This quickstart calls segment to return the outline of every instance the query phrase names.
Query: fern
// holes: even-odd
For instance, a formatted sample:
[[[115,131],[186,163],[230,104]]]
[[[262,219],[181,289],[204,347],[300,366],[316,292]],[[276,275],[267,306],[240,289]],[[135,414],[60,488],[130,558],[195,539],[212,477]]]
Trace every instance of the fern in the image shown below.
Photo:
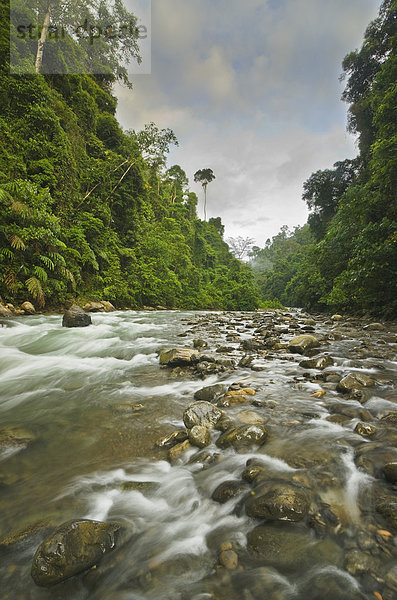
[[[30,277],[25,283],[28,291],[31,295],[37,302],[40,307],[43,307],[45,304],[45,298],[43,290],[40,281],[35,277]]]
[[[17,288],[17,282],[16,275],[12,271],[8,271],[4,276],[3,278],[3,282],[5,286],[8,290],[12,292],[16,290]]]
[[[64,267],[61,267],[61,272],[72,284],[74,290],[76,286],[76,282],[74,277],[71,271]]]
[[[8,248],[3,248],[0,250],[0,254],[6,257],[10,260],[12,260],[14,257],[14,253]]]
[[[53,271],[55,267],[55,265],[53,261],[48,257],[43,255],[40,255],[40,259],[45,265],[49,270]]]
[[[46,272],[43,268],[39,266],[35,266],[34,268],[34,272],[38,279],[42,281],[42,282],[46,282],[48,278],[48,276]]]
[[[14,234],[12,235],[11,235],[9,240],[10,242],[11,247],[17,250],[25,250],[26,247],[24,242],[18,235]]]

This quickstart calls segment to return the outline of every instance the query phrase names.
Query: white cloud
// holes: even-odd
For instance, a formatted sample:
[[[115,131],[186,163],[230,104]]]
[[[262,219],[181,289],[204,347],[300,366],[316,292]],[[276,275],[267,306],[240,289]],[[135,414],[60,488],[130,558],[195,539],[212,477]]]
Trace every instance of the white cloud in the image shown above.
[[[240,235],[253,237],[260,246],[284,224],[292,225],[305,223],[307,212],[301,196],[303,182],[316,170],[331,167],[333,163],[355,154],[353,140],[344,132],[346,107],[339,100],[342,88],[338,81],[343,56],[361,43],[362,35],[370,19],[376,16],[379,0],[276,0],[162,0],[153,0],[152,75],[135,77],[133,92],[118,87],[119,117],[125,128],[141,129],[146,122],[154,121],[162,128],[171,127],[181,143],[170,155],[170,164],[179,163],[191,179],[198,168],[211,167],[217,177],[208,187],[208,216],[221,216],[226,228],[226,237]],[[191,184],[201,199],[201,186]]]

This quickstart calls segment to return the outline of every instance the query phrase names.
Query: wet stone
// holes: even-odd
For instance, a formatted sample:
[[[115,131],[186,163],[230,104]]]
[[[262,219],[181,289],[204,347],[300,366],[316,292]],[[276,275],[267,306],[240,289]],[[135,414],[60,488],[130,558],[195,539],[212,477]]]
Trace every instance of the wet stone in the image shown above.
[[[397,461],[387,463],[383,468],[383,471],[385,476],[388,481],[392,483],[396,483],[397,481]]]
[[[213,500],[222,504],[246,491],[248,486],[243,482],[235,480],[230,481],[226,481],[222,483],[216,488],[211,496]]]
[[[367,423],[365,423],[359,422],[355,427],[354,431],[360,435],[364,437],[372,437],[376,434],[377,430],[374,426]]]
[[[334,363],[333,359],[330,356],[325,355],[321,356],[315,357],[308,359],[306,359],[300,362],[299,365],[304,368],[317,369],[322,370],[328,367],[333,365]]]
[[[85,327],[91,325],[92,323],[91,317],[80,307],[74,304],[71,308],[64,313],[62,321],[62,326],[68,328],[81,327]]]
[[[210,444],[211,440],[210,432],[207,427],[196,425],[189,432],[189,440],[191,444],[200,448],[204,448]]]
[[[362,373],[350,373],[342,378],[339,382],[337,386],[337,391],[344,393],[352,392],[354,390],[358,388],[365,387],[371,387],[375,385],[374,380]]]
[[[37,585],[47,587],[54,585],[95,565],[99,563],[105,554],[114,548],[121,529],[120,524],[87,520],[68,521],[55,530],[39,547],[34,556],[31,573],[33,579]]]
[[[273,521],[282,521],[297,522],[302,520],[309,511],[310,503],[306,494],[292,486],[285,485],[281,485],[276,487],[264,494],[256,494],[249,497],[245,504],[247,516]]]
[[[324,563],[337,566],[341,566],[343,559],[342,549],[336,543],[329,539],[315,542],[309,532],[293,527],[289,524],[277,523],[260,525],[248,533],[247,538],[249,551],[262,558],[266,564],[279,570],[300,572],[310,568],[314,565]]]
[[[289,350],[294,353],[305,354],[307,351],[320,345],[319,340],[315,337],[309,334],[305,334],[296,337],[291,340],[288,345]]]
[[[200,354],[195,350],[187,348],[177,348],[175,349],[165,350],[160,353],[160,364],[168,366],[179,366],[190,365],[194,364],[198,362],[200,358]]]
[[[382,570],[380,561],[373,556],[364,552],[360,550],[352,550],[346,554],[345,559],[345,565],[346,569],[350,574],[355,575],[365,573],[369,573],[373,572],[380,576]]]
[[[180,431],[175,431],[168,435],[157,440],[156,446],[166,448],[170,448],[188,439],[188,433],[185,429]]]
[[[184,452],[192,448],[191,444],[190,444],[189,440],[187,440],[174,446],[169,450],[168,455],[169,459],[171,463],[175,462],[181,457]]]
[[[186,427],[190,429],[196,425],[198,425],[210,428],[214,428],[215,426],[222,416],[222,411],[211,403],[203,401],[198,401],[189,406],[184,412],[183,419]]]
[[[214,402],[223,394],[227,391],[227,384],[215,384],[210,386],[205,387],[197,391],[194,395],[195,400],[199,401]]]
[[[238,556],[236,552],[230,549],[230,550],[222,550],[219,556],[219,561],[222,566],[229,570],[233,570],[237,569],[238,565]]]

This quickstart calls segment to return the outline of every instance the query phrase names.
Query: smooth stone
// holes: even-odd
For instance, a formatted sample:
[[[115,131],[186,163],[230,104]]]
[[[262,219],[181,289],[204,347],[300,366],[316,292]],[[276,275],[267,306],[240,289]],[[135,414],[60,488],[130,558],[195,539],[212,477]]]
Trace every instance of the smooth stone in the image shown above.
[[[200,401],[212,402],[215,401],[223,394],[227,391],[227,385],[223,384],[216,384],[209,386],[205,387],[195,392],[194,396],[195,400]]]
[[[168,455],[170,462],[172,463],[176,461],[181,457],[184,452],[192,448],[191,444],[190,444],[189,440],[185,440],[185,441],[174,446],[169,450]]]
[[[173,349],[165,350],[160,353],[160,364],[170,366],[179,366],[190,365],[194,364],[198,362],[200,358],[200,354],[195,350],[190,349],[186,348],[175,348]]]
[[[333,359],[329,356],[325,355],[323,356],[315,357],[301,361],[298,365],[304,368],[317,369],[322,370],[334,364]]]
[[[364,437],[371,437],[375,435],[377,431],[376,427],[373,426],[367,423],[358,422],[356,426],[355,425],[354,431]]]
[[[348,393],[355,389],[363,387],[371,387],[376,384],[373,379],[362,373],[350,373],[342,378],[337,385],[337,391],[344,393]]]
[[[317,542],[308,532],[298,529],[286,523],[259,525],[247,534],[248,549],[256,555],[259,555],[266,564],[282,571],[305,571],[316,564],[329,564],[341,567],[343,560],[343,551],[336,543],[329,539]]]
[[[197,425],[203,426],[209,428],[214,428],[217,423],[221,418],[223,414],[221,410],[209,402],[199,401],[190,405],[185,411],[183,415],[183,420],[186,427],[190,429]]]
[[[237,569],[238,565],[238,556],[236,552],[232,550],[224,550],[220,553],[219,557],[219,561],[222,566],[229,570],[233,570]]]
[[[205,340],[201,339],[194,339],[193,341],[193,345],[195,349],[199,349],[204,348],[208,346],[208,344]]]
[[[185,430],[179,430],[173,432],[170,434],[157,440],[155,445],[159,447],[170,448],[188,439],[188,432]]]
[[[209,445],[211,441],[210,433],[208,428],[200,425],[195,425],[189,432],[189,440],[191,444],[199,448],[203,448]]]
[[[87,303],[83,306],[83,310],[87,312],[105,312],[105,308],[103,304],[99,302],[92,301]]]
[[[352,575],[353,575],[373,572],[380,576],[381,568],[381,564],[379,560],[375,557],[360,550],[352,550],[346,554],[345,559],[345,566],[347,571]]]
[[[108,523],[83,519],[79,520],[66,522],[56,529],[38,548],[34,556],[31,572],[32,578],[38,586],[48,587],[54,585],[99,563],[105,554],[114,549],[118,533],[122,530],[120,525],[116,523]]]
[[[34,315],[36,312],[35,308],[31,302],[27,301],[26,301],[21,305],[21,309],[27,314]]]
[[[255,445],[261,445],[266,440],[268,433],[264,425],[244,425],[228,430],[220,436],[216,442],[216,445],[221,448],[226,448],[232,446],[237,450],[244,448],[245,449]]]
[[[335,321],[339,321],[343,320],[343,316],[339,314],[335,314],[331,316],[331,320]]]
[[[363,328],[367,330],[378,331],[384,331],[388,329],[383,325],[384,324],[378,322],[374,322],[374,323],[369,324]]]
[[[70,328],[77,327],[85,327],[91,325],[92,323],[91,317],[80,307],[74,304],[71,308],[64,313],[62,321],[62,326]]]
[[[376,501],[376,511],[382,515],[386,520],[391,528],[397,533],[397,500],[395,496],[388,496],[380,499]]]
[[[291,352],[295,353],[304,354],[306,351],[319,346],[320,345],[319,340],[315,337],[311,335],[307,334],[303,334],[294,338],[289,342],[288,347]]]
[[[243,424],[264,424],[267,420],[267,418],[260,415],[256,412],[251,410],[240,410],[242,411],[238,412],[237,417],[238,421]]]
[[[397,461],[387,463],[383,468],[383,471],[385,476],[388,481],[392,483],[396,483],[397,481]]]
[[[292,486],[286,485],[280,485],[263,494],[255,494],[249,497],[245,504],[246,512],[248,516],[273,521],[277,520],[282,521],[297,522],[302,520],[307,514],[310,507],[310,503],[306,494]]]
[[[247,485],[243,482],[235,480],[223,482],[215,489],[211,497],[215,501],[222,504],[233,498],[238,495],[247,490]]]
[[[107,313],[116,311],[116,309],[113,304],[108,301],[101,301],[101,303]]]

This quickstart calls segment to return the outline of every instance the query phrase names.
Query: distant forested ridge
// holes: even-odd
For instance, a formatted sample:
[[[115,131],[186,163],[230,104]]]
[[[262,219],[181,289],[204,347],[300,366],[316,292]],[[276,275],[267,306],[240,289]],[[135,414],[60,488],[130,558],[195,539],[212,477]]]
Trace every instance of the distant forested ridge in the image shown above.
[[[119,307],[145,305],[190,308],[253,309],[258,306],[259,298],[250,267],[233,257],[223,239],[223,226],[219,217],[206,222],[199,219],[196,212],[197,196],[189,191],[187,175],[177,164],[167,169],[166,158],[170,145],[177,143],[174,133],[150,123],[140,132],[124,132],[115,118],[116,100],[111,91],[116,78],[129,85],[127,75],[119,60],[123,49],[103,46],[91,59],[102,61],[103,73],[99,75],[56,75],[31,73],[21,75],[9,73],[9,3],[0,1],[0,301],[18,304],[28,299],[40,307],[58,306],[76,300],[107,299]],[[90,47],[87,41],[66,38],[55,55],[55,67],[68,59],[83,68]],[[21,55],[32,66],[46,59],[46,51],[37,57],[37,41],[11,30],[11,45],[14,56]],[[49,2],[15,2],[14,6],[26,19],[35,20],[41,28]],[[87,10],[95,2],[54,3],[54,10],[65,8],[61,18],[68,19],[68,10]],[[133,56],[138,57],[139,47],[133,47]],[[118,1],[118,10],[124,10]]]
[[[355,159],[338,162],[330,169],[314,172],[304,184],[303,198],[311,211],[306,226],[289,231],[285,228],[262,249],[254,248],[251,264],[255,271],[264,299],[279,299],[287,305],[319,309],[342,310],[380,314],[391,317],[397,315],[397,171],[397,0],[385,0],[381,5],[378,18],[368,25],[361,49],[352,52],[344,58],[342,79],[347,80],[342,99],[349,104],[348,115],[348,130],[357,135],[359,152]]]

